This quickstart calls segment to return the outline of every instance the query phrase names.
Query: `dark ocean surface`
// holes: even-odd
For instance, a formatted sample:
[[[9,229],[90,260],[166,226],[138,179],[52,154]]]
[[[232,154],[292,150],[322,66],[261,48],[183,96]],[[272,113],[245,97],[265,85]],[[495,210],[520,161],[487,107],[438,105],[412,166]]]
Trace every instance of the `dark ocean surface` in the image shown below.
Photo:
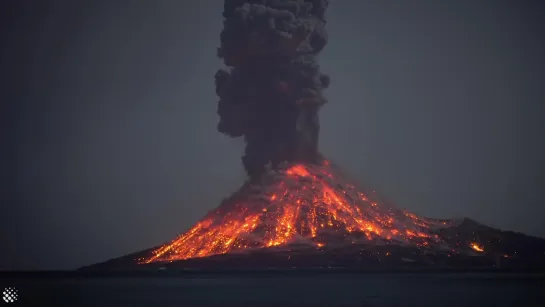
[[[485,274],[455,274],[451,273],[435,274],[375,274],[279,275],[247,274],[239,276],[235,275],[212,275],[184,277],[110,277],[82,278],[67,277],[17,278],[0,278],[3,287],[16,287],[18,291],[18,301],[3,305],[10,306],[135,306],[174,306],[178,307],[211,306],[389,306],[545,306],[545,275]]]

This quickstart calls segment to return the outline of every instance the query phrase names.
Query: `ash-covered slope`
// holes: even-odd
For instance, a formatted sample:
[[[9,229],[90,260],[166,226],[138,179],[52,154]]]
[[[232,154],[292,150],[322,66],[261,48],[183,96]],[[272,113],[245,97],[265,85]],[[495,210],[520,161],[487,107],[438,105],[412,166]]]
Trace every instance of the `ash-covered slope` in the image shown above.
[[[186,232],[171,242],[155,249],[145,251],[107,262],[94,268],[164,266],[210,268],[249,267],[257,268],[274,267],[314,267],[333,266],[367,268],[421,266],[471,267],[526,266],[539,267],[545,263],[545,240],[514,233],[497,230],[468,219],[446,220],[424,218],[384,203],[375,193],[362,190],[346,180],[340,170],[326,161],[321,165],[303,164],[284,165],[281,169],[264,174],[259,182],[247,183],[237,192]]]

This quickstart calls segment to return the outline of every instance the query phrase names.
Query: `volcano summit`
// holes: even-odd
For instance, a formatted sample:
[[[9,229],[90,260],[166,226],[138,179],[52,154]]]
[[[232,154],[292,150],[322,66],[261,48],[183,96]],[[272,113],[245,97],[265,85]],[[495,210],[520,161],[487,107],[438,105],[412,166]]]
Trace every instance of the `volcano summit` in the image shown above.
[[[215,75],[216,91],[220,99],[218,106],[218,131],[231,137],[244,137],[246,146],[242,162],[249,178],[240,189],[186,232],[168,244],[99,264],[91,268],[142,268],[172,266],[184,268],[283,267],[318,267],[331,266],[357,268],[402,267],[545,267],[545,240],[493,229],[468,219],[444,220],[425,218],[390,205],[373,192],[361,189],[345,176],[340,169],[321,155],[318,149],[318,111],[326,102],[322,92],[330,85],[329,77],[320,72],[317,56],[327,43],[325,12],[328,6],[327,0],[226,0],[224,4],[224,23],[218,55],[228,68],[219,70]]]

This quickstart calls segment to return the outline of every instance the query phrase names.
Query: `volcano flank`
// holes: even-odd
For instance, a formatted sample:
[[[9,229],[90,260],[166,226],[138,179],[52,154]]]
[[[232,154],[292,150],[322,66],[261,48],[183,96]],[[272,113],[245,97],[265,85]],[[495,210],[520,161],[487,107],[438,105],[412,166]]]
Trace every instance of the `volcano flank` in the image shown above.
[[[264,184],[251,184],[243,186],[241,190],[215,210],[211,212],[188,232],[169,244],[156,251],[154,256],[142,260],[144,263],[179,260],[218,254],[239,252],[256,248],[297,245],[320,248],[320,247],[359,243],[375,240],[383,240],[419,246],[430,246],[439,247],[443,245],[439,237],[429,231],[432,227],[436,228],[448,224],[445,222],[420,219],[413,214],[379,204],[377,199],[370,198],[346,181],[329,166],[295,165],[283,170],[265,174],[263,178]]]
[[[395,207],[382,200],[375,192],[360,190],[348,180],[338,168],[325,159],[322,165],[283,164],[281,169],[264,173],[260,182],[248,181],[234,194],[187,231],[171,242],[159,247],[105,262],[87,268],[92,269],[155,268],[159,267],[213,269],[252,268],[297,268],[336,267],[360,269],[449,268],[465,269],[488,268],[545,268],[545,240],[511,232],[506,232],[488,227],[468,219],[456,219],[444,220],[420,217],[413,213]]]
[[[329,77],[321,72],[316,58],[327,42],[325,11],[328,6],[327,0],[224,0],[224,23],[218,55],[227,67],[218,71],[214,77],[218,97],[219,132],[233,138],[243,137],[246,145],[242,163],[249,177],[242,187],[188,230],[172,241],[161,246],[91,266],[86,269],[155,268],[290,268],[333,267],[374,269],[379,268],[545,268],[545,240],[490,228],[469,219],[436,219],[421,217],[411,212],[397,208],[382,199],[373,191],[367,191],[345,176],[339,168],[321,155],[318,149],[319,120],[317,111],[328,102],[322,94],[330,83]]]

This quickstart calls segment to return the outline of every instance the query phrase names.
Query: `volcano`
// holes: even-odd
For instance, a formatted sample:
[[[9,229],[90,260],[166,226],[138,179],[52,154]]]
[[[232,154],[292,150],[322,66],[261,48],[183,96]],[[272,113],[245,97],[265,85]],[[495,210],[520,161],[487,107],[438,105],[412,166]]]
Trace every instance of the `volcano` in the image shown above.
[[[249,178],[240,189],[186,232],[167,244],[100,264],[91,268],[147,268],[166,267],[193,268],[339,267],[362,268],[440,267],[543,267],[545,262],[545,240],[487,227],[469,219],[444,220],[421,217],[411,212],[397,208],[382,199],[373,191],[365,191],[318,151],[319,128],[318,111],[328,102],[323,93],[330,84],[330,77],[321,72],[316,58],[327,43],[325,12],[330,2],[326,0],[224,0],[224,22],[218,54],[227,68],[218,70],[215,76],[216,93],[219,98],[217,112],[219,117],[218,132],[233,138],[244,138],[246,148],[241,161]]]
[[[279,172],[272,172],[264,176],[262,184],[247,184],[237,193],[198,223],[186,233],[169,244],[155,251],[155,255],[143,260],[144,263],[159,261],[170,261],[209,256],[217,254],[241,252],[257,248],[274,247],[290,247],[296,245],[319,248],[329,246],[358,243],[375,240],[397,241],[401,244],[413,244],[417,246],[441,246],[441,241],[438,236],[428,231],[433,227],[440,227],[445,222],[422,219],[413,214],[389,207],[356,188],[345,180],[332,167],[309,165],[295,165]]]
[[[109,261],[89,268],[155,268],[159,267],[208,269],[213,268],[292,268],[329,267],[381,269],[418,268],[545,268],[545,240],[516,233],[498,230],[478,223],[469,219],[436,219],[421,217],[411,212],[396,207],[383,200],[373,191],[366,191],[359,188],[336,166],[325,159],[321,165],[305,164],[284,164],[279,170],[271,170],[263,175],[260,181],[248,181],[234,194],[184,233],[170,242],[159,247]]]

